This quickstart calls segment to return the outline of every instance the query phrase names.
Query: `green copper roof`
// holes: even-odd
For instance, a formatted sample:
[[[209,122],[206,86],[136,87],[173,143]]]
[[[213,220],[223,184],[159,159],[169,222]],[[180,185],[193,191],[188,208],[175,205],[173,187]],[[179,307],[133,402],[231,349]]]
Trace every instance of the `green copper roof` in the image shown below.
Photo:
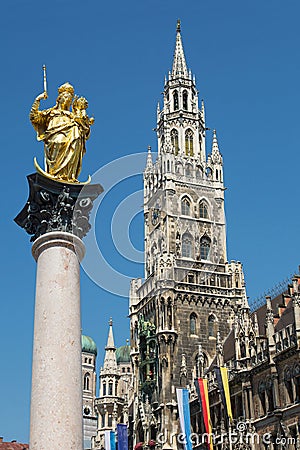
[[[130,347],[129,345],[125,345],[116,349],[116,355],[117,363],[129,363],[130,361]]]
[[[82,345],[82,352],[91,353],[95,355],[96,357],[97,353],[97,347],[94,341],[91,337],[83,335],[82,335],[81,339]]]

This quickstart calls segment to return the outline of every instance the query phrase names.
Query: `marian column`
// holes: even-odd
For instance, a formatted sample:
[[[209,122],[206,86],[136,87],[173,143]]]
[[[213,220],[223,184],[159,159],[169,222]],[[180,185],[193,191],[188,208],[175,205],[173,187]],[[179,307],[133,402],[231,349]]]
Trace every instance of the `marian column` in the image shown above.
[[[94,201],[102,191],[102,186],[79,183],[77,178],[81,168],[82,157],[85,152],[85,140],[89,137],[90,126],[93,122],[86,114],[87,103],[85,99],[74,97],[74,88],[67,82],[59,88],[59,94],[54,107],[44,111],[39,110],[39,101],[47,96],[45,92],[36,98],[31,110],[30,118],[40,140],[44,140],[45,148],[45,171],[34,161],[38,172],[28,176],[29,188],[29,200],[14,221],[30,234],[33,242],[32,253],[37,263],[32,379],[30,429],[30,450],[38,450],[83,449],[82,397],[80,293],[80,262],[86,250],[81,239],[90,230],[89,217]]]

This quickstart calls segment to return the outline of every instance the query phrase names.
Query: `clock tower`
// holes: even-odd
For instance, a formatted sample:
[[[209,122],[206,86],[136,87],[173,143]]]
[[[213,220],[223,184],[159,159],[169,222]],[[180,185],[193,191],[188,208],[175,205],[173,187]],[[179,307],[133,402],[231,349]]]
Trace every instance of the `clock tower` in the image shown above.
[[[136,279],[131,282],[130,303],[131,335],[131,356],[134,369],[135,391],[139,395],[132,401],[131,413],[134,418],[132,433],[134,444],[157,439],[159,432],[164,434],[164,448],[178,448],[172,437],[179,431],[176,387],[192,387],[194,378],[204,375],[216,356],[216,348],[226,337],[233,326],[235,308],[247,302],[241,262],[227,261],[224,200],[223,159],[219,149],[216,131],[212,132],[211,151],[206,155],[207,133],[204,102],[199,103],[195,78],[187,66],[182,42],[180,22],[177,22],[176,41],[172,69],[165,80],[162,104],[157,106],[157,125],[158,157],[154,163],[149,147],[144,177],[145,254],[145,280]]]

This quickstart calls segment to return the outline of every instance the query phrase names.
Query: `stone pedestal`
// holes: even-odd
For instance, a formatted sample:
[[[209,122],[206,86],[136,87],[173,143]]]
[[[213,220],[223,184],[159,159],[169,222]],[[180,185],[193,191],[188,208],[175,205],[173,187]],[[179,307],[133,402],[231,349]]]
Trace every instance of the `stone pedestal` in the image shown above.
[[[89,217],[95,199],[103,190],[100,184],[83,186],[57,182],[36,173],[27,177],[30,189],[28,201],[14,221],[30,235],[33,242],[32,252],[37,264],[33,355],[30,430],[30,450],[59,450],[64,449],[83,450],[83,428],[82,395],[80,293],[80,261],[84,255],[84,245],[81,239],[90,230]]]
[[[32,252],[37,264],[33,359],[32,366],[32,383],[30,429],[30,450],[83,449],[82,418],[81,353],[80,289],[80,276],[79,260],[84,256],[84,245],[78,237],[66,232],[51,232],[43,235],[34,242]]]

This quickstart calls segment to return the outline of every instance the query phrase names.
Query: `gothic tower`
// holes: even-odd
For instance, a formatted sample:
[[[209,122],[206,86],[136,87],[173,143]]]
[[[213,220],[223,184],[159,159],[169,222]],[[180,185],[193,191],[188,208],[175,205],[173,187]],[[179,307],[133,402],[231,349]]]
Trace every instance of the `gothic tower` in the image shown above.
[[[117,394],[120,375],[116,358],[116,348],[114,344],[114,341],[112,325],[112,319],[109,320],[109,330],[107,342],[105,349],[104,365],[100,370],[100,375],[99,398],[96,399],[96,408],[98,415],[98,429],[93,448],[104,447],[104,435],[106,430],[114,430],[117,424],[119,408],[120,407]]]
[[[105,431],[115,431],[118,423],[128,424],[128,395],[132,381],[132,376],[130,368],[129,347],[128,345],[116,348],[114,343],[113,328],[113,323],[111,318],[109,324],[109,330],[103,366],[100,370],[100,377],[99,396],[95,401],[95,406],[98,416],[97,434],[92,440],[92,449],[104,449],[104,441]]]
[[[132,403],[131,410],[134,420],[132,433],[134,442],[155,440],[158,433],[163,432],[166,440],[164,448],[176,448],[176,443],[171,442],[172,433],[178,433],[176,387],[192,386],[194,377],[203,375],[216,356],[216,344],[224,340],[233,326],[235,308],[247,302],[241,262],[227,262],[224,202],[223,159],[219,149],[216,131],[213,131],[211,153],[206,156],[206,129],[204,101],[199,108],[195,78],[187,67],[181,36],[180,23],[178,21],[172,70],[165,81],[162,106],[157,106],[157,122],[158,158],[153,162],[150,147],[144,174],[145,260],[145,282],[138,278],[132,281],[130,294],[131,352],[135,383],[134,390],[139,393]]]
[[[96,366],[97,348],[93,339],[88,336],[82,335],[82,376],[83,398],[83,427],[84,445],[84,449],[91,449],[91,439],[95,434],[97,430],[97,417],[95,411],[96,385]]]

